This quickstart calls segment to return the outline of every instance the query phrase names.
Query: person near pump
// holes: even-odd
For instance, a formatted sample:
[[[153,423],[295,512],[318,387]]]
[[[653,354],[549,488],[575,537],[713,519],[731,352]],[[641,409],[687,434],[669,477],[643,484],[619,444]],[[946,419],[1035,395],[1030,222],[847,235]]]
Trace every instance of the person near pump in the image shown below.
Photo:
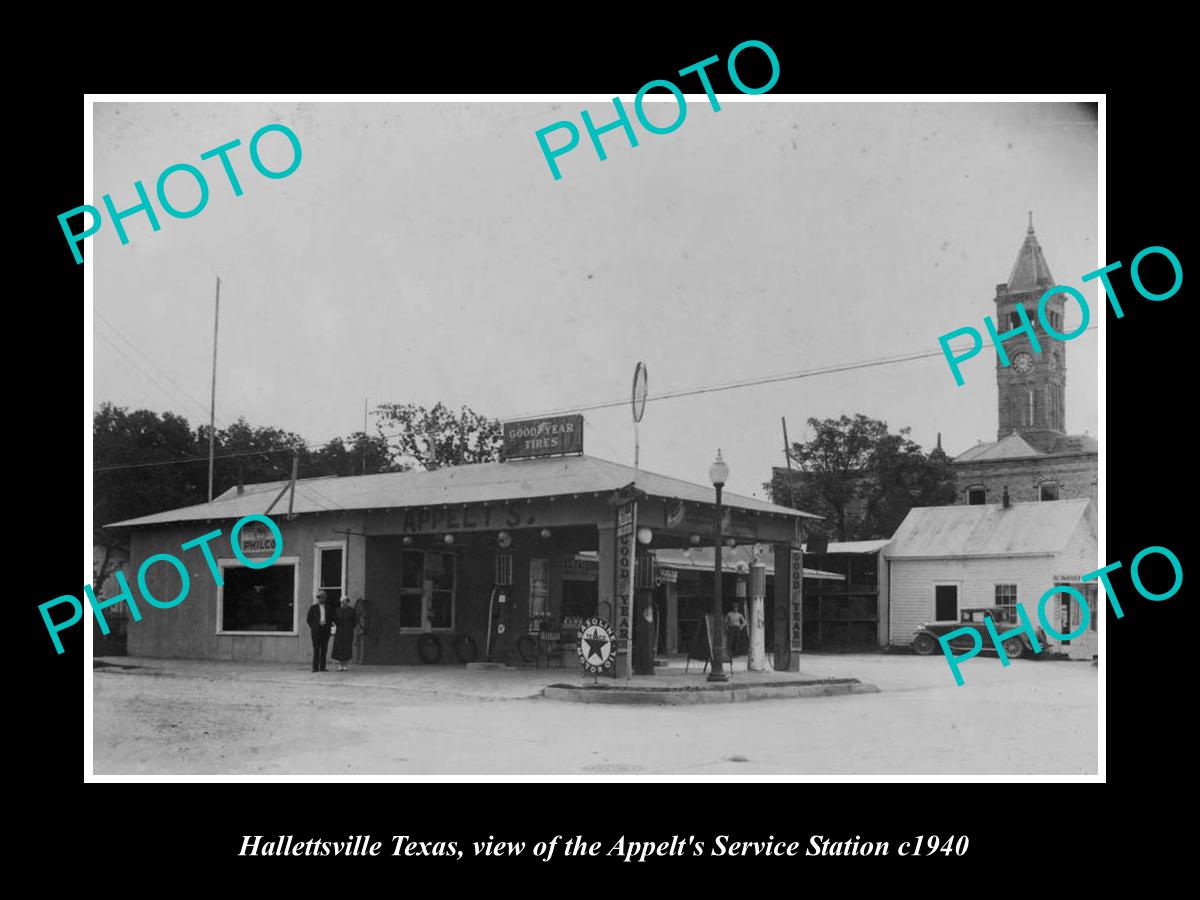
[[[335,615],[334,622],[335,630],[332,655],[339,665],[339,671],[347,671],[349,662],[353,656],[353,647],[356,622],[355,609],[351,607],[349,597],[343,596],[341,600],[341,605]]]
[[[326,671],[326,657],[332,620],[328,613],[325,590],[321,590],[316,595],[306,617],[306,621],[310,630],[313,648],[312,672]]]
[[[725,615],[724,620],[725,633],[727,653],[731,659],[735,656],[742,645],[741,641],[747,627],[747,621],[741,609],[741,603],[737,602],[731,610]]]

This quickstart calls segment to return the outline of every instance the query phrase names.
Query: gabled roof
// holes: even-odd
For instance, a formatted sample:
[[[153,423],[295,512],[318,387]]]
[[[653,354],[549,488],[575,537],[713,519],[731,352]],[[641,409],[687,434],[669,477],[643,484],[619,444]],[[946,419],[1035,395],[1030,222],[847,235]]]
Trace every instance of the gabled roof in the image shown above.
[[[889,559],[912,558],[949,558],[1024,555],[1049,555],[1063,551],[1076,531],[1085,521],[1095,531],[1094,509],[1089,499],[1013,503],[1009,509],[1000,504],[964,505],[913,508],[902,522],[885,554]]]
[[[1008,288],[1009,292],[1030,291],[1047,288],[1054,285],[1054,280],[1034,232],[1031,212],[1030,222],[1025,239],[1019,251],[1008,280]]]
[[[475,464],[437,469],[347,477],[327,477],[297,480],[293,509],[297,514],[387,508],[398,508],[510,501],[578,494],[611,493],[634,481],[634,468],[598,458],[582,455]],[[244,494],[228,490],[212,502],[176,509],[114,523],[109,528],[201,520],[234,519],[253,513],[263,514],[274,496],[288,484],[287,480],[246,486]],[[712,504],[714,488],[641,470],[637,471],[637,487],[649,495]],[[740,509],[801,518],[821,518],[816,515],[725,492],[724,504]],[[286,497],[275,509],[286,508]]]

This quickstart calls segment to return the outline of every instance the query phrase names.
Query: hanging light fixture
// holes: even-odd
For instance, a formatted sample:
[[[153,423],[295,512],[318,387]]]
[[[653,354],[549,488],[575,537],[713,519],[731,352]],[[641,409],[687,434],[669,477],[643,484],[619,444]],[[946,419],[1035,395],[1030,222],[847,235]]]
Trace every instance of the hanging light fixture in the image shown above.
[[[541,538],[545,539],[549,539],[551,536],[551,530],[547,528],[543,528],[540,532]]]
[[[653,538],[653,533],[649,527],[642,527],[638,529],[637,536],[638,542],[644,545],[650,544]]]
[[[413,542],[413,538],[409,535],[405,535],[402,539],[402,543],[406,546],[411,546]]]
[[[451,545],[455,542],[455,538],[453,534],[448,533],[444,535],[444,541],[447,545]]]

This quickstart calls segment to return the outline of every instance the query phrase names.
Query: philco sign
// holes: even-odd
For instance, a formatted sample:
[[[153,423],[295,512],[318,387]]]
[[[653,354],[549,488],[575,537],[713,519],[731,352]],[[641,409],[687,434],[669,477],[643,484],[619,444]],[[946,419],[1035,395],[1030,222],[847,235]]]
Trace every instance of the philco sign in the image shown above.
[[[583,415],[573,415],[509,422],[503,423],[503,454],[505,459],[523,458],[583,452]]]
[[[243,555],[247,556],[263,554],[268,555],[274,554],[276,546],[274,535],[265,525],[259,522],[251,522],[242,528],[238,536],[240,547]]]

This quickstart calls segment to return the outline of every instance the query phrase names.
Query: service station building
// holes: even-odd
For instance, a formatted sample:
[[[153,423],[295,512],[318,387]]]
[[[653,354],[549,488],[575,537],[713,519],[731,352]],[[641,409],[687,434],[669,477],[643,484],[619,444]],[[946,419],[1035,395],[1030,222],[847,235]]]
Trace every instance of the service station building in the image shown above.
[[[630,663],[629,647],[645,606],[654,604],[655,566],[649,551],[715,546],[715,488],[642,471],[579,453],[405,472],[273,482],[232,488],[209,502],[112,524],[130,532],[129,581],[144,619],[129,626],[127,651],[134,656],[306,663],[313,652],[304,617],[318,590],[367,602],[373,625],[363,639],[364,664],[484,661],[515,662],[515,640],[523,634],[570,630],[592,615],[612,623],[618,650],[616,674],[624,675]],[[773,620],[775,669],[795,669],[801,647],[803,573],[800,523],[811,515],[746,497],[724,493],[721,545],[770,545],[775,573],[775,601],[765,614]],[[160,610],[140,601],[135,574],[157,553],[181,559],[190,576],[190,592],[180,605]],[[172,565],[160,561],[145,568],[145,585],[157,599],[178,596],[182,578]],[[249,514],[269,514],[283,538],[280,550],[267,526],[251,522],[238,532],[238,549],[244,559],[280,557],[265,569],[244,565],[230,543],[233,524]],[[183,551],[180,546],[217,529],[222,533],[208,543],[221,577],[219,586],[199,546]],[[579,556],[596,556],[590,568]]]

